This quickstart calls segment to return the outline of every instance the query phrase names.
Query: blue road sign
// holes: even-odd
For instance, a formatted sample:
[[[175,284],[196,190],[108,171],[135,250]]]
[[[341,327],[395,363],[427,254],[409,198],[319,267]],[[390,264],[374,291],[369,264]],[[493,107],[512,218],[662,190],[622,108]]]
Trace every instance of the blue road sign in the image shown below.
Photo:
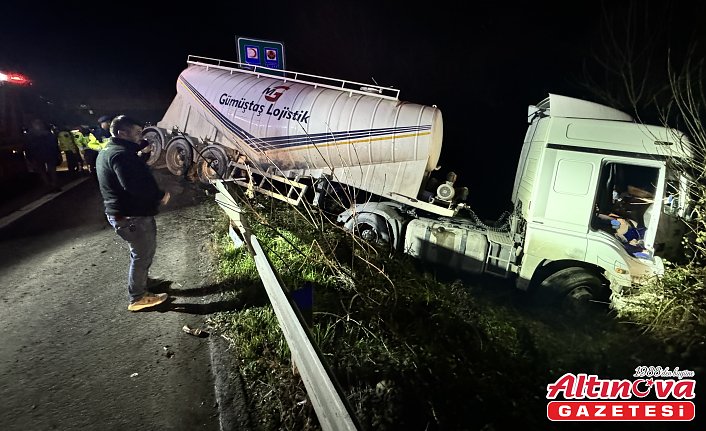
[[[236,42],[238,49],[238,61],[244,63],[255,66],[262,66],[274,69],[285,70],[285,64],[284,45],[280,42],[270,41],[241,37],[236,37]]]

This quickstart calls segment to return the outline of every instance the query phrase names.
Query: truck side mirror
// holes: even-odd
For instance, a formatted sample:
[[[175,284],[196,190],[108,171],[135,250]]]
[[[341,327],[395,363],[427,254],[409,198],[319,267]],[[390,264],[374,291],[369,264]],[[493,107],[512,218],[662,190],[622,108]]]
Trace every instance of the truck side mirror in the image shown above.
[[[531,124],[534,120],[534,119],[538,117],[541,118],[547,116],[547,115],[544,109],[540,109],[540,108],[534,105],[530,105],[529,107],[528,105],[528,124]]]

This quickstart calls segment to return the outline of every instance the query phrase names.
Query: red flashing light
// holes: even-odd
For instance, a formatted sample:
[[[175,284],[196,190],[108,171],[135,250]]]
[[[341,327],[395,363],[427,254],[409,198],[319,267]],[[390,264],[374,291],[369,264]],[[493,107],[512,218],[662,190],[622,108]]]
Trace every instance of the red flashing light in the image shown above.
[[[17,73],[4,73],[0,71],[0,83],[5,82],[11,83],[17,85],[27,85],[32,82],[24,75]]]
[[[18,74],[10,74],[9,77],[9,81],[15,83],[20,84],[24,84],[29,82],[29,81],[24,75]]]

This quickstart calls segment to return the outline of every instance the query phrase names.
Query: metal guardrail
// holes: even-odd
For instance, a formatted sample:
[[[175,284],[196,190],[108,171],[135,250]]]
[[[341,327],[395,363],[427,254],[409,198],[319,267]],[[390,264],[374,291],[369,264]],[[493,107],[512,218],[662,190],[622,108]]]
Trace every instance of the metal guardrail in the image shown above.
[[[259,76],[264,75],[273,78],[310,85],[317,87],[321,87],[363,95],[372,96],[393,100],[399,100],[399,89],[339,79],[292,71],[276,69],[244,63],[198,56],[192,55],[188,55],[186,63],[204,66],[208,68],[216,68],[233,72],[245,73]]]
[[[240,208],[227,189],[225,182],[218,180],[213,183],[219,192],[215,196],[216,201],[231,219],[231,236],[237,247],[240,240],[244,241],[253,257],[257,268],[285,338],[291,351],[293,360],[298,369],[322,428],[327,431],[357,430],[355,415],[352,414],[335,381],[320,358],[310,333],[303,323],[303,319],[297,309],[292,306],[266,254],[262,249],[256,237],[250,230]],[[233,230],[234,226],[238,231],[238,235]]]

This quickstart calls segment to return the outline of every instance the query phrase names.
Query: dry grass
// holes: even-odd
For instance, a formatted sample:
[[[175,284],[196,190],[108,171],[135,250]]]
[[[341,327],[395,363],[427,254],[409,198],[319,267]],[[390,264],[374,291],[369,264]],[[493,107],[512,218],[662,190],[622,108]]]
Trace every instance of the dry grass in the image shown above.
[[[652,334],[662,339],[671,340],[678,344],[683,348],[687,348],[696,343],[702,343],[706,336],[706,268],[692,265],[678,266],[669,265],[663,277],[654,279],[641,289],[614,296],[613,305],[619,318],[632,322],[642,328],[644,332]]]

